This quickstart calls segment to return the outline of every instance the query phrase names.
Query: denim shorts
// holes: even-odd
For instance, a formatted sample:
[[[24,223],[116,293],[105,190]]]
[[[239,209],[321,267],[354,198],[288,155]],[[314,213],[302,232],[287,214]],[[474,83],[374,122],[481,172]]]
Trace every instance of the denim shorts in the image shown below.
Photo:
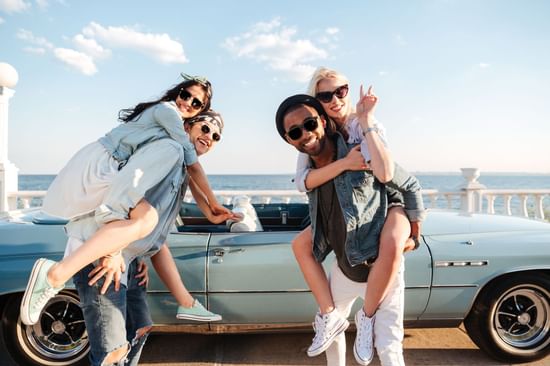
[[[133,260],[127,269],[128,275],[128,287],[121,285],[119,291],[114,291],[114,284],[110,285],[106,293],[101,296],[100,291],[103,282],[103,278],[92,286],[88,285],[88,275],[94,267],[89,265],[76,274],[73,278],[80,300],[90,344],[90,365],[99,366],[109,353],[128,344],[132,345],[128,357],[128,364],[132,365],[137,364],[146,336],[136,339],[136,333],[139,329],[151,326],[152,322],[150,315],[146,298],[146,287],[137,285],[140,280],[135,278],[138,260]]]

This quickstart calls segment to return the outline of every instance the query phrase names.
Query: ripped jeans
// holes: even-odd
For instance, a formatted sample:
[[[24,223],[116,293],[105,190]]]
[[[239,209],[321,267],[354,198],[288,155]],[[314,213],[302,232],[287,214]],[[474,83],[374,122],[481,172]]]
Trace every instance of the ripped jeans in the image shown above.
[[[118,292],[114,290],[114,284],[110,285],[106,293],[101,296],[100,291],[103,282],[103,278],[92,286],[88,285],[88,274],[94,267],[89,265],[76,274],[73,278],[74,283],[80,297],[81,307],[83,312],[90,345],[89,361],[92,366],[109,366],[103,362],[108,354],[120,348],[129,345],[130,352],[118,362],[109,365],[137,365],[147,337],[147,333],[137,339],[138,330],[151,327],[152,323],[146,298],[146,287],[137,285],[140,279],[136,279],[137,269],[137,260],[133,260],[127,268],[128,276],[128,287],[121,285]]]

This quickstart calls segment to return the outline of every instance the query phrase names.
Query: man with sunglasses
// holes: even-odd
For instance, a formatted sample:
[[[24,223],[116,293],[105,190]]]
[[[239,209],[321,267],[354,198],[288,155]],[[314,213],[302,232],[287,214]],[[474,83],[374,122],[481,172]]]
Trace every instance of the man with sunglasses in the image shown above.
[[[330,251],[334,251],[336,259],[331,269],[330,288],[336,309],[346,320],[357,297],[364,297],[368,273],[378,254],[379,238],[388,208],[388,194],[402,194],[407,207],[413,210],[424,211],[419,182],[396,164],[393,179],[385,184],[380,183],[370,171],[347,171],[308,193],[312,232],[313,236],[312,251],[317,262],[322,262]],[[281,137],[299,151],[308,155],[314,167],[320,168],[345,157],[351,149],[356,148],[356,144],[348,144],[336,129],[318,100],[308,95],[299,94],[289,97],[280,104],[276,116],[276,127]],[[378,310],[374,327],[375,343],[382,365],[404,365],[402,350],[404,288],[403,267]],[[328,365],[345,365],[345,339],[344,332],[348,324],[345,320],[342,324],[323,330],[330,333],[325,336],[335,341],[326,349]],[[354,346],[354,356],[361,365],[368,365],[372,359],[371,351]],[[369,332],[366,322],[356,321],[358,344],[365,344],[360,340]],[[305,272],[312,269],[300,268]]]

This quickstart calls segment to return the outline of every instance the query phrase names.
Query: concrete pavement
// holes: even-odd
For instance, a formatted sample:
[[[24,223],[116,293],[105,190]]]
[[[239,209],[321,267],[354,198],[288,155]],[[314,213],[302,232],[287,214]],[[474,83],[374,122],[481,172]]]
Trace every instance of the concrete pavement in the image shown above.
[[[202,335],[177,334],[173,335],[159,334],[151,336],[144,350],[140,365],[151,366],[248,365],[325,365],[325,356],[310,358],[304,353],[312,338],[312,332],[303,334],[288,334]],[[443,365],[456,366],[461,365],[465,366],[510,365],[492,360],[472,343],[463,329],[441,329],[407,329],[404,343],[406,364],[436,366]],[[354,333],[348,332],[347,338],[348,342],[347,365],[357,365],[352,352]],[[550,356],[540,361],[522,364],[532,366],[550,366]],[[376,357],[370,365],[379,366],[379,361]]]

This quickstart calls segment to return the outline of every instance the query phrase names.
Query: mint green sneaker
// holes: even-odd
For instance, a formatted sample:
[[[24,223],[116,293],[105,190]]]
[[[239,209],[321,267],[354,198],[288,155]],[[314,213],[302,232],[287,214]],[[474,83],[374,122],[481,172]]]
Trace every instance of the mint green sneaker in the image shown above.
[[[48,301],[64,288],[64,286],[57,288],[52,287],[47,280],[47,274],[49,270],[56,262],[44,258],[40,258],[35,263],[31,272],[29,280],[21,303],[20,312],[21,321],[27,325],[32,325],[38,322],[41,313]]]
[[[211,312],[206,309],[199,301],[195,299],[192,307],[189,308],[181,306],[178,306],[176,317],[178,319],[184,319],[189,320],[209,322],[214,321],[218,321],[222,320],[222,316]]]

